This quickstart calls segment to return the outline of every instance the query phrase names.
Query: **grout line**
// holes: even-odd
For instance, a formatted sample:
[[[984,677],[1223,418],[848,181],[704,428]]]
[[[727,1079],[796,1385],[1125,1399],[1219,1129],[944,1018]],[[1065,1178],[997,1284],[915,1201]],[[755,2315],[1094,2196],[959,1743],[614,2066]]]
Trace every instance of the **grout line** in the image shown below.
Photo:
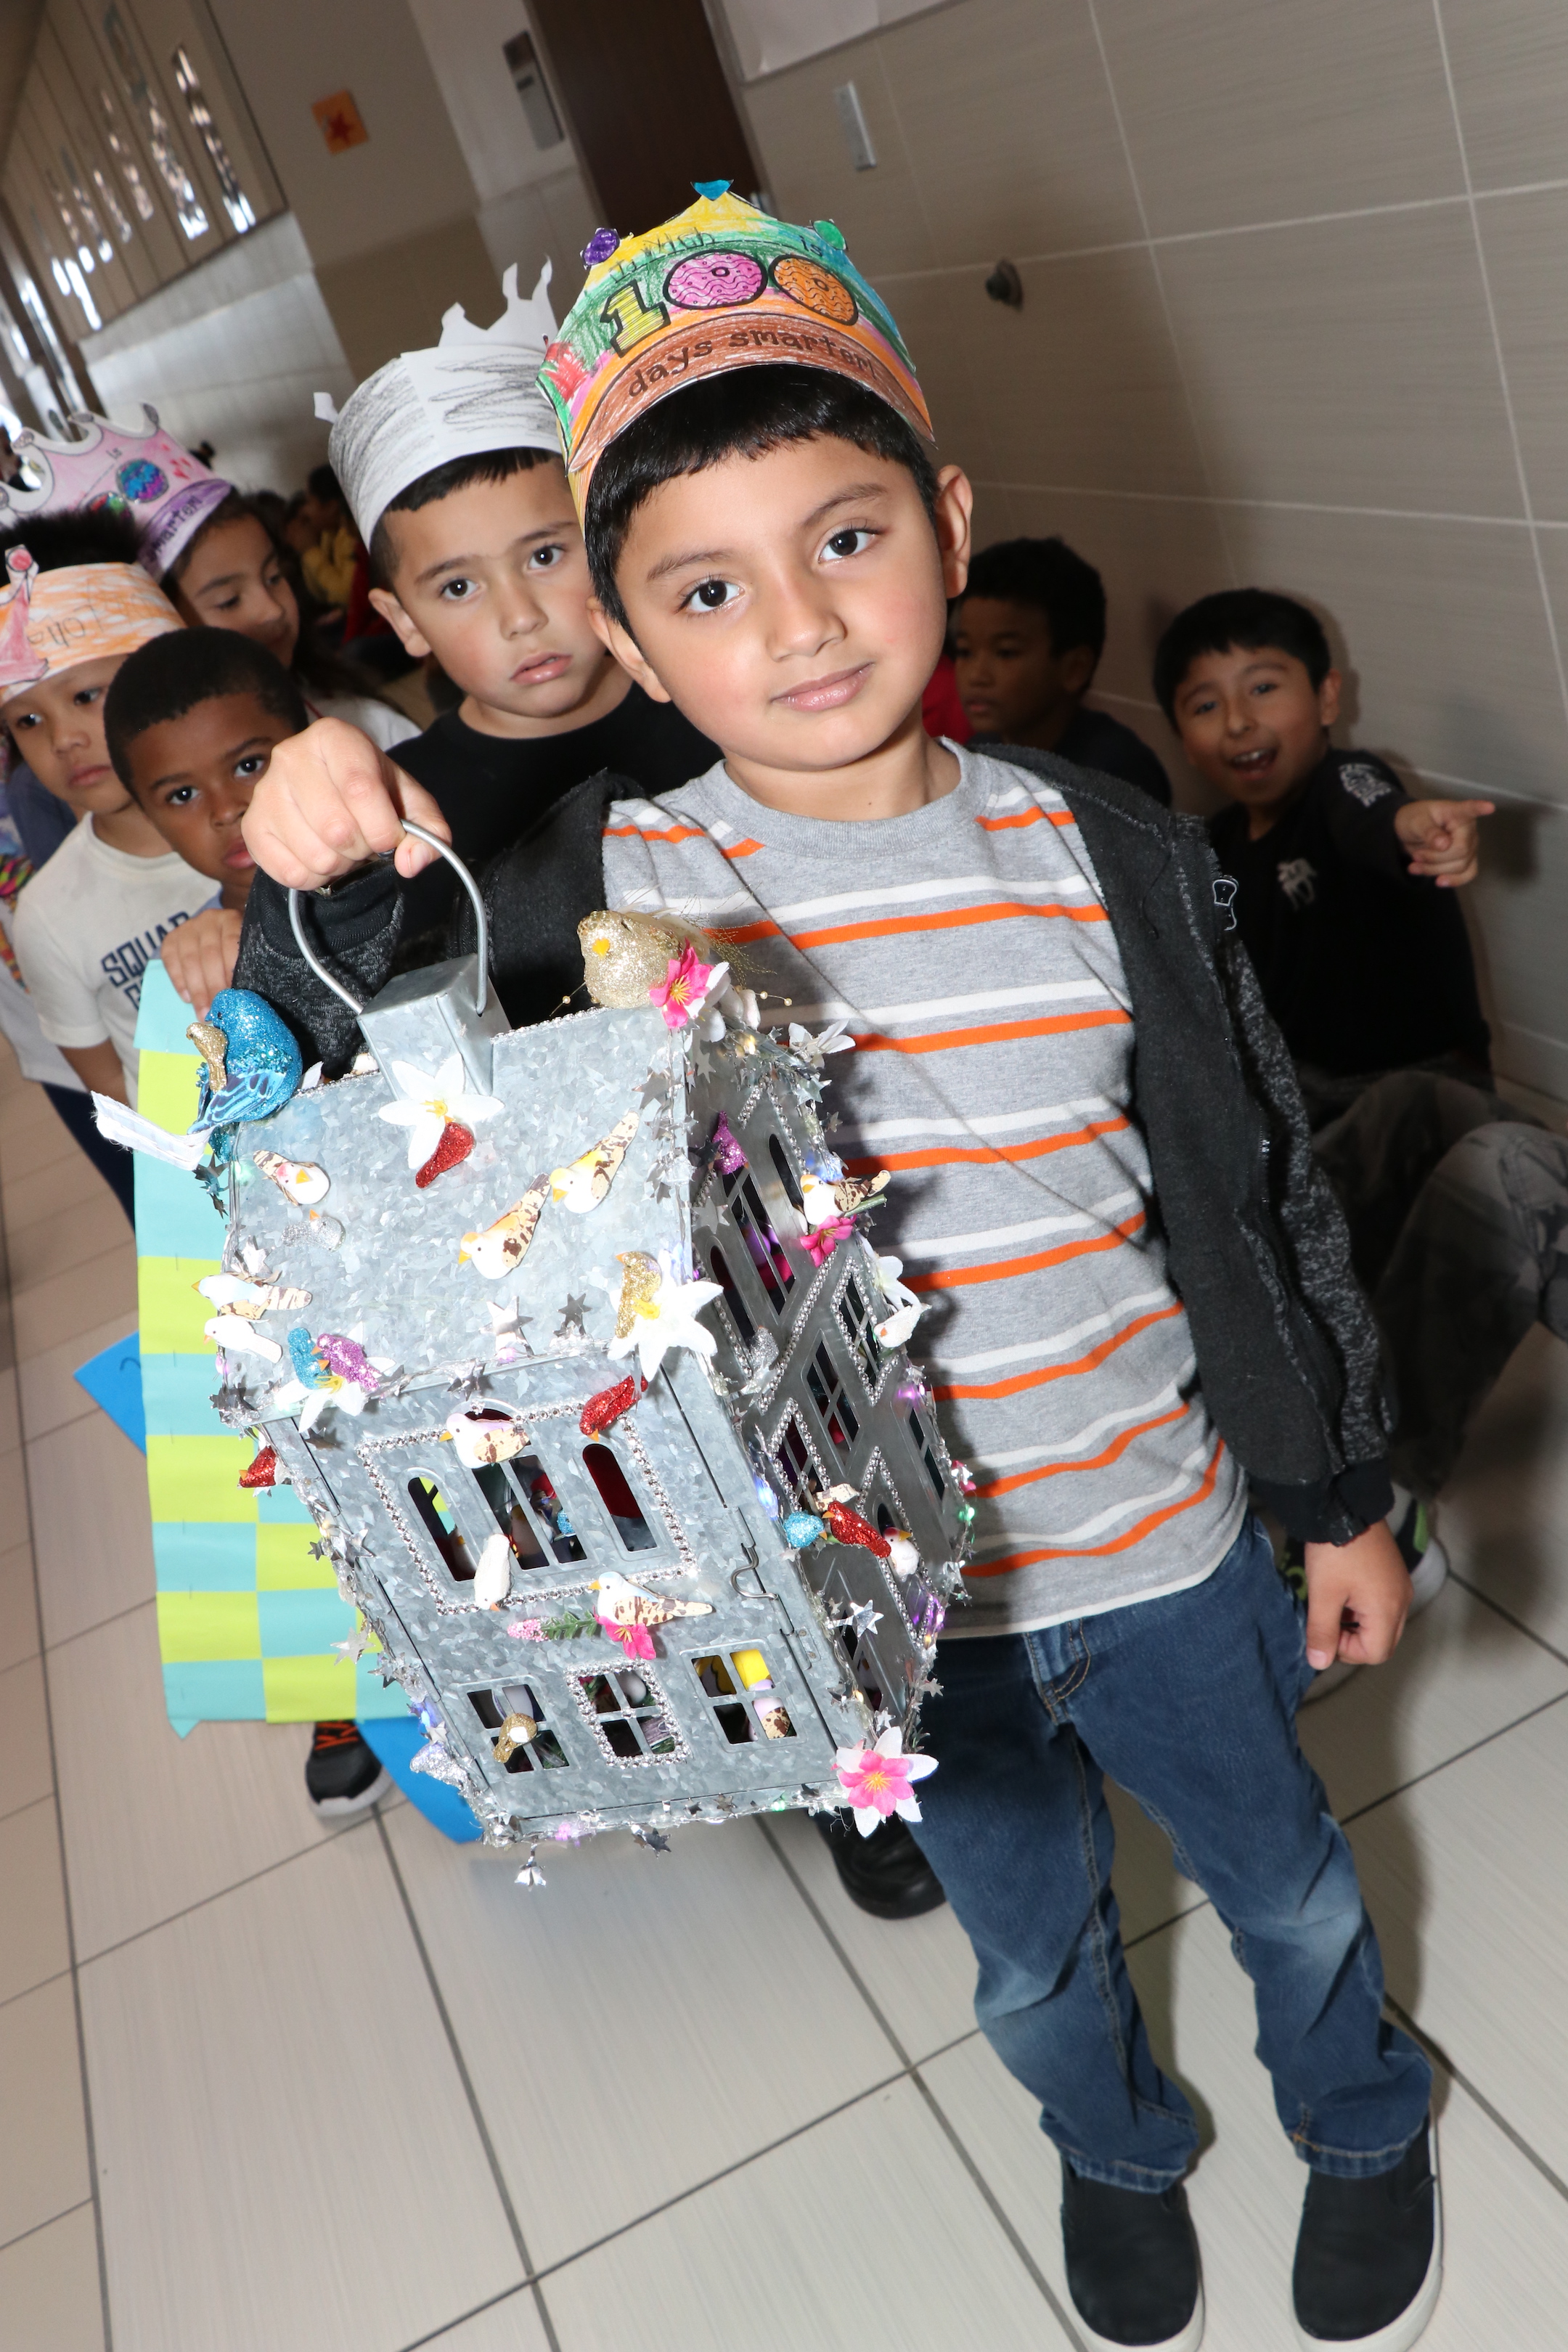
[[[510,2289],[505,2290],[483,2303],[459,2314],[451,2320],[402,2347],[402,2352],[424,2352],[424,2347],[439,2344],[471,2321],[499,2308],[521,2294],[531,2293],[542,2314],[542,2299],[533,2283],[526,2280]],[[552,2333],[549,2339],[555,2346],[557,2341]]]
[[[978,2026],[913,2062],[825,1915],[763,1818],[759,1818],[757,1826],[893,2049],[904,2062],[908,2078],[913,2083],[1033,2283],[1078,2352],[1084,2352],[1083,2342],[1058,2297],[921,2074],[921,2066],[977,2037]]]
[[[90,1968],[142,1940],[311,1855],[326,1846],[367,1827],[381,1809],[379,1801],[367,1816],[361,1816],[324,1833],[310,1844],[288,1853],[234,1882],[225,1885],[86,1956],[79,1964],[83,1969]]]
[[[1561,1692],[1514,1719],[1482,1737],[1365,1804],[1335,1818],[1342,1829],[1363,1820],[1389,1802],[1421,1785],[1551,1710],[1563,1705],[1568,1698],[1568,1692]]]
[[[1568,2185],[1544,2160],[1476,2084],[1448,2056],[1444,2049],[1415,2021],[1404,2007],[1385,1991],[1384,2007],[1410,2034],[1436,2064],[1445,2071],[1560,2197],[1568,2201]]]
[[[1563,1664],[1568,1667],[1568,1655],[1523,1621],[1455,1570],[1450,1562],[1449,1575],[1454,1582]]]
[[[83,2199],[40,2221],[13,2238],[0,2242],[0,2253],[5,2252],[62,2220],[91,2204],[93,2200],[89,2197]]]
[[[1493,344],[1499,380],[1525,517],[1530,528],[1531,543],[1549,639],[1552,651],[1564,716],[1568,719],[1568,674],[1534,519],[1531,488],[1499,325],[1443,17],[1442,0],[1432,0],[1432,12],[1463,173],[1473,241]]]
[[[384,1822],[377,1814],[376,1825],[383,1849],[448,2046],[514,2246],[525,2274],[521,2284],[531,2284],[537,2276],[468,2066]],[[535,2294],[535,2304],[552,2352],[560,2352],[560,2346],[542,2295]]]
[[[43,1979],[0,2000],[0,2010],[27,1998],[32,1994],[51,1985],[57,1984],[68,1978],[70,1972],[68,1966],[53,1971]]]
[[[1167,289],[1112,74],[1095,0],[1086,0],[1088,16],[1142,235],[1142,244],[1153,278],[1173,365],[1182,392],[1199,465],[1208,494],[1213,493],[1213,473],[1180,341],[1177,336]],[[1241,585],[1233,548],[1216,506],[1216,524],[1232,587]]]
[[[20,1492],[31,1556],[37,1630],[39,1645],[39,1671],[57,1834],[87,2164],[93,2216],[103,2336],[103,2352],[114,2352],[105,2234],[88,2063],[79,1958],[65,1832],[50,1681],[43,1651],[44,1630],[41,1580],[37,1560],[27,1448],[20,1446]],[[7,1277],[0,1307],[0,1334],[9,1340],[12,1359],[16,1360],[14,1312]],[[0,1252],[5,1248],[4,1205],[0,1200]]]
[[[53,1642],[46,1642],[43,1655],[51,1656],[75,1643],[97,1633],[106,1626],[119,1622],[149,1608],[155,1609],[157,1597],[156,1591],[106,1617]]]
[[[1087,2352],[1077,2325],[1038,2265],[932,2091],[916,2067],[911,2079],[982,2199],[1076,2352]]]

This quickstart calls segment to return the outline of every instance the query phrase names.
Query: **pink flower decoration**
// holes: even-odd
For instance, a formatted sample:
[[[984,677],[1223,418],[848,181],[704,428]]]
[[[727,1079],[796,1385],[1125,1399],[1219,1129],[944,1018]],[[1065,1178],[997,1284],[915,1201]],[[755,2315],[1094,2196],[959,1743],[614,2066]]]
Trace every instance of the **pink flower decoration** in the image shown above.
[[[628,1658],[653,1660],[656,1654],[652,1635],[647,1627],[636,1623],[623,1623],[600,1616],[597,1620],[601,1632],[607,1637],[620,1643]]]
[[[936,1759],[924,1754],[902,1755],[902,1731],[893,1727],[882,1733],[872,1748],[838,1748],[836,1759],[837,1780],[852,1808],[857,1826],[862,1835],[869,1837],[881,1822],[896,1811],[904,1820],[916,1822],[922,1817],[911,1784],[936,1769]]]
[[[536,1618],[510,1622],[505,1629],[509,1638],[540,1643],[543,1638],[542,1621]]]
[[[668,959],[666,980],[649,986],[649,1001],[661,1009],[666,1026],[672,1031],[689,1024],[712,989],[722,984],[728,973],[728,965],[707,966],[698,958],[695,949],[688,942],[678,958]]]
[[[802,1237],[802,1246],[816,1266],[823,1265],[839,1243],[850,1235],[855,1229],[852,1219],[840,1217],[833,1219],[808,1231]]]

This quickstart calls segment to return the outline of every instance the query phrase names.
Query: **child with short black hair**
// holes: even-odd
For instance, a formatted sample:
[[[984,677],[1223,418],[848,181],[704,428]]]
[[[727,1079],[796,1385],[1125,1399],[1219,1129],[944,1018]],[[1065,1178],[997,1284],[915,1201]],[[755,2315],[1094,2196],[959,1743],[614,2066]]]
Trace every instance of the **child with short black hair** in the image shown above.
[[[1316,1127],[1346,1108],[1372,1077],[1400,1067],[1442,1068],[1485,1086],[1489,1080],[1489,1043],[1463,917],[1451,891],[1476,872],[1477,819],[1492,812],[1490,802],[1412,799],[1388,764],[1364,751],[1339,751],[1330,734],[1340,714],[1341,682],[1321,623],[1303,604],[1276,593],[1248,588],[1207,596],[1170,623],[1153,658],[1153,689],[1194,768],[1233,803],[1210,822],[1210,837],[1223,867],[1237,880],[1234,912],[1269,1010],[1289,1045]]]
[[[1068,2283],[1089,2342],[1195,2352],[1205,2324],[1195,2242],[1179,2184],[1197,2144],[1190,2105],[1155,2063],[1117,1942],[1104,1770],[1159,1813],[1246,1950],[1281,2122],[1310,2168],[1292,2291],[1301,2339],[1404,2352],[1426,2326],[1442,2277],[1424,2056],[1381,2016],[1382,1970],[1348,1847],[1296,1742],[1292,1720],[1310,1660],[1386,1657],[1399,1636],[1409,1582],[1386,1528],[1385,1423],[1370,1318],[1349,1275],[1342,1223],[1312,1161],[1288,1060],[1226,933],[1203,838],[1124,784],[1033,750],[957,753],[924,733],[920,705],[966,563],[971,490],[956,467],[933,467],[925,405],[890,314],[849,263],[836,229],[776,223],[711,183],[680,218],[643,236],[595,236],[587,282],[546,362],[609,645],[647,689],[721,741],[724,757],[692,784],[612,809],[603,877],[610,907],[671,908],[739,943],[799,1018],[847,1020],[859,1046],[836,1081],[846,1171],[902,1171],[886,1236],[942,1320],[931,1367],[948,1432],[978,1472],[967,1612],[952,1622],[923,1722],[937,1759],[918,1834],[980,1957],[979,2019],[1062,2152]],[[402,835],[394,796],[299,755],[285,745],[246,823],[257,859],[281,880],[320,887],[379,848],[416,870],[432,853]],[[1306,1542],[1305,1624],[1246,1507],[1249,1471]],[[532,878],[568,899],[588,878],[563,857]]]
[[[1168,808],[1173,795],[1162,761],[1134,731],[1109,713],[1084,705],[1104,649],[1108,604],[1100,572],[1057,536],[996,542],[975,555],[954,617],[953,640],[957,688],[976,743],[1005,742],[1049,751],[1079,766],[1121,777]]]

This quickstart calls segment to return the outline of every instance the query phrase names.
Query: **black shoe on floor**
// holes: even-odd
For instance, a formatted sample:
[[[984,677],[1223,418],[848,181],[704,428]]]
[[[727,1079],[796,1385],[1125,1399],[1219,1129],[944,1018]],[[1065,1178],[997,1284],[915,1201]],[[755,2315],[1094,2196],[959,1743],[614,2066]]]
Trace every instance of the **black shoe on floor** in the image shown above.
[[[1392,2170],[1370,2178],[1342,2179],[1314,2171],[1309,2180],[1294,2263],[1293,2299],[1297,2340],[1309,2352],[1325,2345],[1363,2347],[1363,2352],[1407,2352],[1427,2327],[1443,2282],[1440,2200],[1429,2123]]]
[[[1133,2190],[1082,2178],[1062,2159],[1062,2225],[1067,2279],[1081,2332],[1095,2352],[1121,2352],[1121,2347],[1143,2347],[1143,2352],[1196,2352],[1204,2335],[1205,2315],[1197,2243],[1182,2186],[1156,2193]]]
[[[884,1920],[909,1919],[940,1907],[946,1899],[940,1883],[904,1822],[890,1814],[868,1838],[836,1811],[813,1816],[832,1854],[842,1885],[858,1908]]]
[[[374,1802],[391,1786],[389,1776],[352,1720],[317,1723],[305,1770],[306,1789],[313,1805],[320,1814],[335,1817],[358,1812]]]

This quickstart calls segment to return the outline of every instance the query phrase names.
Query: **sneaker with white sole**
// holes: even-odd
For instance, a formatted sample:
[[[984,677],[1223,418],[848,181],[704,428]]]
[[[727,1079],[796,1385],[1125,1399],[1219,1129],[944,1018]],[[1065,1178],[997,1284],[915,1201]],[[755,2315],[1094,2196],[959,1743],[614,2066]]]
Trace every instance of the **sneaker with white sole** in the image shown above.
[[[306,1790],[317,1813],[334,1818],[354,1814],[369,1807],[391,1787],[390,1777],[353,1721],[330,1721],[316,1723],[305,1770]]]
[[[1442,2229],[1435,2134],[1430,2119],[1394,2168],[1371,2178],[1343,2179],[1313,2171],[1308,2183],[1293,2269],[1292,2294],[1295,2334],[1303,2352],[1322,2352],[1330,2346],[1342,2352],[1409,2352],[1424,2333],[1433,2315],[1442,2286]]]
[[[1061,2217],[1067,2278],[1079,2333],[1093,2352],[1198,2352],[1205,2331],[1205,2310],[1197,2243],[1184,2189],[1179,2184],[1161,2192],[1142,2192],[1089,2179],[1076,2173],[1063,2158]]]

